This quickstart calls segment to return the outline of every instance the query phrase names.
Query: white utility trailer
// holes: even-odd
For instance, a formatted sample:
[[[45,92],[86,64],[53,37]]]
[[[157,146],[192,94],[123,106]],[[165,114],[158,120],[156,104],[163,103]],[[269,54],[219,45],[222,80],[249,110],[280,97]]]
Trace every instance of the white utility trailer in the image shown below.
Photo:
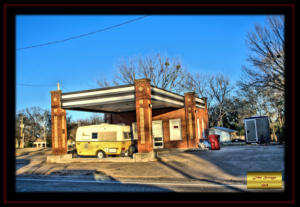
[[[270,138],[269,120],[268,116],[257,116],[255,117],[249,117],[244,119],[245,135],[245,139],[246,143],[269,143],[271,139]]]

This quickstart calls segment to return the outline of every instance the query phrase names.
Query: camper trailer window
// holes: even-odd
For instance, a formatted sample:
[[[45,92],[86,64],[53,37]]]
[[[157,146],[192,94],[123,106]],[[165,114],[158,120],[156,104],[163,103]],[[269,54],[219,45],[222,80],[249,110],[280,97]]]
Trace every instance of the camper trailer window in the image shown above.
[[[124,139],[131,139],[131,137],[130,132],[126,132],[122,133],[124,134]]]
[[[93,132],[92,135],[92,139],[97,139],[98,138],[97,134],[98,135],[97,133]]]
[[[117,132],[115,131],[109,131],[105,132],[99,132],[99,137],[100,141],[116,141],[117,137]]]

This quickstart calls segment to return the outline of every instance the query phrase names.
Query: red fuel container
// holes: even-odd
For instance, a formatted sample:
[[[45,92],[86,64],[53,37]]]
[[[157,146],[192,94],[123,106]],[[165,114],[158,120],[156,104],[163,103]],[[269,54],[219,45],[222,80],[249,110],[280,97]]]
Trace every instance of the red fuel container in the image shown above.
[[[219,150],[220,148],[219,139],[219,135],[215,134],[212,134],[208,136],[208,138],[211,144],[211,150]]]

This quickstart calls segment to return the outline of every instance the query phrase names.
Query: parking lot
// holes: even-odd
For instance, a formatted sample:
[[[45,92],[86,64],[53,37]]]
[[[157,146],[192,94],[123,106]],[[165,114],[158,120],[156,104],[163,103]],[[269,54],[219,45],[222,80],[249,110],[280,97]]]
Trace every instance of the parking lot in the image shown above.
[[[191,151],[187,152],[173,151],[162,151],[158,153],[157,161],[145,162],[105,162],[97,163],[90,158],[92,162],[57,164],[46,163],[46,154],[50,154],[52,150],[33,152],[17,156],[17,176],[31,175],[58,176],[74,176],[85,177],[95,180],[115,181],[122,182],[135,180],[136,181],[143,180],[179,182],[201,182],[208,185],[218,185],[222,186],[227,185],[246,185],[246,176],[248,171],[282,171],[284,180],[284,145],[270,145],[266,146],[260,145],[243,145],[241,146],[230,146],[222,147],[221,150],[209,151]]]

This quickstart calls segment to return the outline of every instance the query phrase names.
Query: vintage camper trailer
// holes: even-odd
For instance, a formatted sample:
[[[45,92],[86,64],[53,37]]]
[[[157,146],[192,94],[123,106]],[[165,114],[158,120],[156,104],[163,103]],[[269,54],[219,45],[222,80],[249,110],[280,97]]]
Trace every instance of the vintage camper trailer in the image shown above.
[[[269,122],[269,118],[266,116],[258,116],[256,117],[252,117],[246,118],[244,119],[245,133],[245,138],[246,143],[266,143],[270,142],[270,137]]]
[[[115,124],[99,124],[101,125],[96,125],[82,126],[77,129],[76,138],[76,150],[78,155],[85,156],[97,156],[98,158],[102,158],[108,155],[122,155],[120,156],[130,155],[137,150],[136,147],[136,141],[132,135],[130,126],[121,125]]]

